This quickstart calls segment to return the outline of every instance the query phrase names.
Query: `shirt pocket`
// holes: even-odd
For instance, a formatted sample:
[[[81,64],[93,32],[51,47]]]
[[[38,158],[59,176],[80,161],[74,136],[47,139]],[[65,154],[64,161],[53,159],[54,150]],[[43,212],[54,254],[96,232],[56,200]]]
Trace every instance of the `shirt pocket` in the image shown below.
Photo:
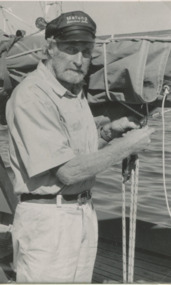
[[[73,132],[79,132],[82,128],[81,117],[80,119],[81,115],[76,112],[72,111],[72,112],[70,111],[66,112],[66,111],[61,114],[60,113],[60,118],[61,122],[68,131]]]

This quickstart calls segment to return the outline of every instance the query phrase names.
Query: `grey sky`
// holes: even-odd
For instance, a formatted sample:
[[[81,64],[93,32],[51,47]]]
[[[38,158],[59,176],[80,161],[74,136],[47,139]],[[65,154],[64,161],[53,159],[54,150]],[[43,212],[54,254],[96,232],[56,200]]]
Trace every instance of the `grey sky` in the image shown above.
[[[97,32],[100,35],[133,32],[149,31],[156,30],[171,29],[171,2],[153,1],[152,2],[146,1],[118,1],[74,1],[62,1],[62,9],[64,13],[71,10],[83,10],[91,15],[97,24],[98,29]],[[10,24],[10,29],[26,29],[28,33],[33,32],[37,29],[34,24],[36,18],[43,15],[43,13],[40,5],[41,1],[0,1],[0,5],[11,9],[12,13],[21,18],[27,23],[32,26],[32,28],[28,27],[23,23],[19,21],[12,16],[5,12],[6,17],[9,21],[5,21],[6,27],[7,29]],[[3,29],[4,27],[4,23],[2,19],[2,13],[0,16],[0,28]]]

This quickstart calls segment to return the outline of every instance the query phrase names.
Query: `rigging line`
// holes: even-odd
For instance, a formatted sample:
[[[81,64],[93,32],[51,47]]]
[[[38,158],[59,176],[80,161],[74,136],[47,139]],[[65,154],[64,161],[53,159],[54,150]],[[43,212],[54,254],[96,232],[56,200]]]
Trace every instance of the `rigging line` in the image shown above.
[[[125,189],[124,176],[122,176],[122,254],[123,270],[123,283],[127,283],[127,261],[126,244],[126,204],[125,193]]]
[[[106,42],[103,43],[104,58],[104,77],[105,83],[106,93],[109,100],[112,101],[112,99],[110,95],[108,83],[107,72],[107,57],[106,46]]]
[[[167,36],[155,37],[157,36],[117,36],[111,35],[109,38],[105,39],[101,39],[97,38],[96,41],[96,43],[101,44],[105,43],[103,42],[107,42],[110,43],[108,42],[127,40],[137,41],[140,40],[154,41],[167,42],[171,42],[171,35]]]
[[[6,59],[10,59],[14,58],[28,54],[32,53],[33,52],[42,51],[42,48],[37,48],[35,49],[29,50],[25,52],[19,53],[18,54],[6,57]]]
[[[148,123],[149,113],[149,106],[147,102],[146,104],[146,125]]]
[[[18,48],[24,47],[22,48],[24,48],[26,52],[29,51],[30,51],[27,47],[23,42],[20,42],[20,46],[18,43]],[[40,57],[34,52],[32,52],[32,55],[37,59],[35,60],[40,60]],[[21,48],[21,50],[22,50],[22,49]]]
[[[6,19],[5,14],[2,8],[2,6],[1,8],[0,6],[3,20],[3,29],[5,33],[6,31]]]
[[[25,35],[24,38],[28,38],[33,36],[37,34],[42,32],[42,30],[38,30],[38,31],[32,33],[28,35]]]
[[[61,0],[60,2],[61,14],[63,13],[63,2]]]
[[[45,17],[45,6],[44,2],[40,1],[39,0],[39,4],[41,8],[44,19]]]
[[[165,88],[164,95],[162,102],[162,125],[163,129],[162,134],[162,160],[163,176],[163,184],[165,197],[167,209],[170,217],[171,219],[171,212],[169,204],[167,191],[166,182],[166,176],[165,169],[166,171],[165,162],[165,121],[164,112],[165,100],[168,94],[169,94],[169,89],[170,89],[166,84]]]
[[[123,283],[133,283],[134,275],[134,271],[135,249],[136,231],[137,209],[138,189],[139,167],[139,160],[137,155],[133,155],[133,156],[126,158],[126,162],[129,172],[129,168],[131,168],[131,174],[130,172],[131,178],[131,186],[130,207],[129,228],[129,238],[128,257],[128,261],[127,258],[127,244],[126,233],[126,214],[125,183],[129,178],[125,180],[126,175],[124,162],[123,164],[122,162],[122,250],[123,272]]]
[[[130,211],[130,215],[129,220],[130,218],[129,235],[129,243],[128,260],[128,282],[131,283],[132,277],[132,265],[133,259],[132,261],[133,253],[132,255],[133,245],[133,221],[133,215],[134,209],[133,211],[134,205],[134,193],[135,189],[134,188],[135,175],[135,171],[133,168],[131,171],[131,198]]]
[[[166,35],[164,36],[159,37],[153,36],[121,36],[117,37],[119,36],[114,36],[114,38],[112,39],[117,40],[137,40],[135,39],[139,40],[143,40],[156,41],[166,41],[170,42],[171,40],[171,35],[167,36]]]
[[[162,115],[161,112],[157,112],[151,115],[152,118],[156,118]],[[168,112],[171,112],[171,109],[168,109],[164,111],[164,114]]]
[[[131,172],[131,201],[130,220],[130,227],[129,246],[129,252],[128,271],[128,281],[129,283],[133,283],[134,275],[134,268],[135,254],[135,250],[136,230],[136,226],[137,208],[138,188],[139,168],[139,161],[138,156],[137,156],[134,163],[134,167]]]
[[[140,116],[140,117],[144,119],[144,115],[134,109],[128,105],[120,101],[118,101],[119,103],[127,108],[136,114]]]
[[[134,169],[132,169],[132,178],[133,182],[131,192],[132,192],[131,196],[132,198],[130,212],[130,225],[129,252],[128,273],[128,277],[127,274],[127,264],[126,243],[126,211],[125,192],[125,188],[124,177],[122,177],[123,181],[122,182],[122,197],[123,201],[122,208],[122,248],[123,270],[123,282],[127,284],[127,280],[133,282],[134,267],[135,245],[135,237],[136,221],[137,203],[138,181],[138,174],[137,169],[139,169],[139,165],[136,158],[136,174]],[[109,90],[107,74],[107,57],[106,46],[107,42],[103,42],[104,58],[104,76],[106,91],[107,96],[110,101],[112,101]],[[144,118],[144,115],[136,111],[130,107],[127,108],[131,109],[131,110],[139,115]],[[147,111],[147,116],[148,114],[148,105],[146,105]],[[128,105],[123,104],[126,108],[127,106]]]
[[[33,28],[33,27],[34,26],[30,25],[19,17],[14,14],[7,9],[3,7],[1,8],[4,9],[8,14],[12,15],[12,16],[20,21],[28,26],[28,27]]]
[[[3,10],[2,8],[2,12],[5,22],[6,20],[6,26],[8,26],[8,29],[11,34],[12,34],[12,31],[9,25],[9,22],[7,17],[6,16],[4,11]]]

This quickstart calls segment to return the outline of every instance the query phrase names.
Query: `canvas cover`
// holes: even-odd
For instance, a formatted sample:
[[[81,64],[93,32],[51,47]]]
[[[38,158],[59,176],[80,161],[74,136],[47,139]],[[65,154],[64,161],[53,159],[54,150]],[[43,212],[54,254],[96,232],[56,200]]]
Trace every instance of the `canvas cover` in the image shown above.
[[[89,73],[87,77],[88,89],[87,88],[88,99],[90,103],[96,103],[108,101],[121,101],[132,104],[140,104],[155,101],[162,93],[163,84],[171,85],[171,57],[170,53],[171,47],[171,35],[162,35],[160,34],[149,36],[145,34],[138,36],[129,36],[112,38],[108,36],[97,38],[93,54]],[[27,73],[35,69],[40,59],[44,58],[42,51],[42,47],[46,45],[43,31],[34,35],[26,36],[15,42],[9,47],[7,43],[11,42],[11,37],[6,37],[1,30],[0,37],[0,48],[5,43],[7,47],[6,51],[0,49],[1,55],[0,80],[5,80],[5,89],[10,90],[24,78]]]
[[[167,79],[167,83],[170,84],[170,71],[169,60],[171,45],[171,43],[166,41],[154,41],[142,38],[136,40],[132,39],[123,39],[110,41],[107,43],[97,43],[93,56],[90,72],[88,94],[89,92],[89,100],[93,102],[97,100],[102,102],[107,100],[116,101],[122,101],[128,103],[146,103],[155,101],[162,92],[162,88]],[[104,58],[106,55],[106,72],[104,66]],[[105,82],[105,75],[107,79],[107,85]]]

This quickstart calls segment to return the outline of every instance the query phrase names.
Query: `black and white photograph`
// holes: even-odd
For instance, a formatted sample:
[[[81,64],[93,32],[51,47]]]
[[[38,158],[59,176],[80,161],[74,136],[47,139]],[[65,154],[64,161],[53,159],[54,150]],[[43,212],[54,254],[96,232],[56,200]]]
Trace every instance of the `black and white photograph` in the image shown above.
[[[0,1],[0,284],[104,284],[171,284],[171,1],[22,1]]]

